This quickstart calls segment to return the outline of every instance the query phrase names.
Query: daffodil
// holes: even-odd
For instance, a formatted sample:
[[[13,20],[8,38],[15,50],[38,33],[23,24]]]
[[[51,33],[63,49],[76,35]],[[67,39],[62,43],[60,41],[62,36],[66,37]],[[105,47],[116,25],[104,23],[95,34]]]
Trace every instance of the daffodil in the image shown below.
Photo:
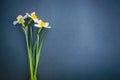
[[[34,22],[38,22],[39,21],[37,16],[36,16],[35,12],[30,13],[32,14],[26,13],[26,16],[27,14],[29,18],[30,17]]]
[[[40,19],[36,16],[35,12],[30,13],[32,14],[26,13],[26,14],[25,16],[19,15],[17,16],[16,21],[13,22],[14,25],[19,24],[22,26],[22,29],[25,35],[27,51],[28,55],[29,69],[30,75],[29,80],[37,80],[37,72],[40,58],[41,52],[44,42],[47,32],[48,31],[42,32],[41,31],[46,29],[43,28],[52,28],[50,27],[48,22],[45,22]],[[37,27],[37,33],[32,32],[36,30],[32,29],[34,28]],[[33,21],[34,22],[34,26],[36,27],[32,27],[31,25]],[[28,21],[26,21],[26,17],[27,19],[29,16],[30,20]],[[25,24],[26,23],[28,24]]]
[[[33,25],[36,27],[41,28],[39,27],[51,28],[49,25],[48,27],[49,23],[47,22],[45,22],[41,20],[39,20],[37,24]]]
[[[18,22],[18,24],[22,24],[25,23],[25,19],[27,18],[27,15],[23,16],[22,15],[18,15],[16,19],[18,20],[12,22],[14,23],[12,24],[16,25]]]

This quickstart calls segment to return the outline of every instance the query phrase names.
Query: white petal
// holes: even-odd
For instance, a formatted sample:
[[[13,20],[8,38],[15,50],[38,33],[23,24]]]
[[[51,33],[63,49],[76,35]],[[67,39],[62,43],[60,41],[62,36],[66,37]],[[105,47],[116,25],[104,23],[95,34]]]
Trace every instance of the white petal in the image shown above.
[[[32,12],[31,15],[36,13],[34,12]]]
[[[43,22],[41,21],[43,20],[39,20],[39,23]]]
[[[19,21],[13,21],[13,25],[16,25],[18,22]]]
[[[29,16],[27,15],[26,15],[22,18],[25,19]]]
[[[49,24],[47,21],[46,24],[44,27],[47,27]]]
[[[46,26],[48,27],[44,27],[47,28],[51,28],[51,26]]]
[[[23,18],[22,15],[18,15],[17,19]]]
[[[34,22],[38,24],[42,22],[42,20],[34,19]]]
[[[32,17],[28,14],[30,13],[26,13],[27,16],[30,17]]]
[[[39,28],[42,27],[38,24],[34,24],[34,26]]]
[[[38,19],[34,19],[35,24],[36,23],[39,23],[39,20]]]

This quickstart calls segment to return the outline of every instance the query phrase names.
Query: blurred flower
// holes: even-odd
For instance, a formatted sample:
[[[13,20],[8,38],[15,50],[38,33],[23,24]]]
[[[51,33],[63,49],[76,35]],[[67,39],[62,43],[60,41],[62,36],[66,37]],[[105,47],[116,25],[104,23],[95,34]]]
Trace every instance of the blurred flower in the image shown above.
[[[48,22],[45,22],[39,19],[38,18],[35,13],[35,12],[30,13],[32,14],[26,13],[26,14],[25,16],[19,15],[18,15],[16,19],[18,20],[12,22],[14,23],[12,24],[16,25],[17,23],[21,25],[22,27],[22,29],[25,35],[27,51],[29,58],[28,56],[29,68],[30,68],[29,70],[30,74],[29,72],[30,75],[29,80],[37,80],[37,75],[39,62],[42,48],[43,46],[46,35],[47,30],[46,32],[41,34],[41,32],[43,29],[44,28],[52,28],[50,27]],[[33,32],[34,30],[33,27],[29,24],[33,24],[31,23],[34,22],[34,27],[35,25],[34,29],[35,27],[39,27],[37,29],[37,34]],[[26,17],[27,18],[30,17],[30,18],[31,19],[26,21]],[[36,35],[36,37],[32,36],[35,35]],[[35,55],[38,57],[33,56]],[[26,23],[28,24],[23,24]]]
[[[51,28],[49,25],[48,27],[49,23],[47,22],[45,22],[41,20],[39,20],[37,24],[33,25],[36,27],[41,28],[39,27]]]
[[[37,16],[36,16],[35,12],[32,12],[31,15],[28,13],[25,14],[29,16],[28,17],[32,18],[33,21],[37,23],[39,21]]]
[[[17,23],[20,24],[25,23],[25,19],[27,18],[27,15],[23,16],[22,15],[18,15],[16,19],[18,20],[12,22],[14,23],[12,24],[16,25]]]

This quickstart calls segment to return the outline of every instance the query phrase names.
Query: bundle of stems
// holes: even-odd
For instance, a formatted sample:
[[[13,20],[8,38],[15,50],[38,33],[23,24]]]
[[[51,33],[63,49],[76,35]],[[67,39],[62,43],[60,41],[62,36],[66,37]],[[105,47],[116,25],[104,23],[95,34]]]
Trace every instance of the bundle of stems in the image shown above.
[[[37,15],[36,17],[35,12],[34,12],[30,15],[32,16],[28,15],[25,15],[24,17],[20,15],[17,17],[17,21],[14,21],[13,24],[17,24],[17,23],[21,24],[23,32],[24,32],[26,43],[28,57],[29,69],[29,75],[30,73],[29,77],[30,75],[29,79],[32,80],[37,80],[37,75],[38,67],[40,59],[41,51],[42,51],[43,43],[44,43],[47,32],[45,29],[46,28],[50,28],[48,25],[50,24],[46,22],[41,21],[43,20],[38,20]],[[33,26],[39,27],[37,28],[37,32],[35,31],[37,33],[34,33],[34,27],[31,27],[32,22],[38,23]],[[32,17],[31,18],[28,22],[29,23],[25,24],[25,20],[28,16]]]
[[[29,68],[30,76],[30,80],[37,80],[37,72],[38,66],[40,59],[41,52],[45,38],[47,32],[44,32],[43,37],[42,34],[43,29],[44,31],[43,27],[39,28],[38,28],[36,36],[36,38],[34,41],[33,36],[33,28],[32,27],[27,25],[26,27],[24,24],[23,28],[22,28],[25,35],[26,42],[27,48],[28,57],[29,63]],[[41,42],[40,40],[40,36],[42,36]],[[33,21],[31,20],[30,20],[29,24]],[[30,27],[30,31],[29,30]],[[28,33],[30,32],[30,34]]]

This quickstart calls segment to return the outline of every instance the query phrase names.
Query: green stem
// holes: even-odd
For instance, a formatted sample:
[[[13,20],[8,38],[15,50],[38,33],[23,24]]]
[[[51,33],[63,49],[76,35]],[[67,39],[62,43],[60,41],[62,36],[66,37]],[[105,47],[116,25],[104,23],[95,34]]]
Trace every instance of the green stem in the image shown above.
[[[33,80],[37,80],[37,75],[35,73],[33,77],[35,79]]]
[[[37,33],[37,43],[36,52],[36,56],[37,56],[39,44],[39,35]]]
[[[29,47],[28,37],[28,33],[26,31],[25,34],[26,42],[27,46],[28,56],[29,60],[30,72],[31,80],[33,80],[33,69],[32,56],[31,51]]]
[[[38,54],[37,56],[38,52],[39,44],[39,35],[37,33],[36,45],[36,57],[35,55],[36,62],[37,64],[38,63],[37,58]],[[36,64],[35,65],[35,70],[34,74],[37,75],[36,70]]]
[[[37,71],[40,58],[41,52],[43,45],[46,35],[46,33],[44,33],[42,40],[38,49],[38,51],[36,57],[36,62],[35,69],[35,73],[33,74],[37,74]]]
[[[39,28],[37,34],[35,42],[33,48],[33,56],[35,57],[38,50],[39,37],[41,32],[43,28]]]
[[[28,22],[27,26],[29,26],[32,22],[34,20],[30,19]]]
[[[33,53],[32,50],[32,41],[33,43],[32,38],[32,27],[30,27],[30,42],[29,44],[28,35],[28,26],[32,23],[32,19],[30,19],[26,27],[24,23],[22,23],[22,28],[24,32],[26,40],[27,50],[29,63],[30,76],[30,80],[38,80],[36,79],[38,78],[34,79],[34,72],[33,74],[34,70],[34,66],[33,62],[34,64],[33,59],[34,59],[32,53]]]
[[[31,26],[30,29],[30,49],[33,62],[33,69],[35,64],[35,59],[33,53],[33,32],[32,34],[33,30]],[[34,70],[33,71],[34,73]]]

